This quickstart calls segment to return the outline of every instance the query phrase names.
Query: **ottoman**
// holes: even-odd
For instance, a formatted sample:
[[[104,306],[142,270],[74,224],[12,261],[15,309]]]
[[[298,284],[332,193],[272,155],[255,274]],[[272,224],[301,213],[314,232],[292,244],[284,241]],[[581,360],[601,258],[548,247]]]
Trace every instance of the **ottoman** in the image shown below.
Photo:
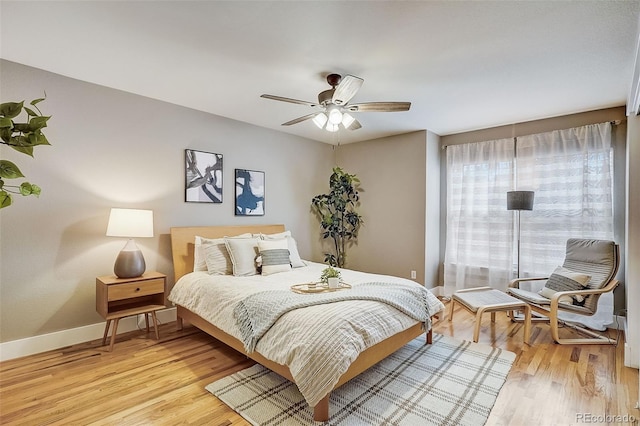
[[[524,328],[524,342],[528,344],[529,342],[531,326],[531,310],[529,305],[525,302],[509,295],[504,292],[488,287],[480,287],[476,288],[459,290],[452,295],[449,314],[449,320],[453,320],[453,315],[455,304],[458,303],[470,312],[476,315],[473,341],[477,343],[479,338],[482,315],[487,312],[491,312],[491,321],[495,323],[495,312],[504,311],[523,310],[525,315]]]

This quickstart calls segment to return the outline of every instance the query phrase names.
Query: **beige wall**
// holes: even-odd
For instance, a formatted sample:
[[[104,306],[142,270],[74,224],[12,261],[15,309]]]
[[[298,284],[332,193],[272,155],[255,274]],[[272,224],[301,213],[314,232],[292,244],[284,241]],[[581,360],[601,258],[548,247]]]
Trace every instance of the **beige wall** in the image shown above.
[[[640,363],[640,190],[639,186],[640,182],[640,133],[640,116],[629,116],[628,121],[627,164],[627,188],[626,192],[627,212],[626,267],[624,279],[626,284],[627,312],[627,334],[626,339],[627,349],[625,353],[625,365],[639,367]]]
[[[148,269],[173,275],[168,232],[171,226],[261,223],[284,223],[297,238],[302,257],[322,261],[317,224],[309,210],[310,198],[324,190],[333,162],[333,150],[329,145],[257,127],[182,107],[87,83],[6,61],[0,61],[0,91],[3,102],[36,99],[46,91],[47,100],[39,105],[45,114],[52,115],[46,134],[53,146],[37,148],[33,159],[2,146],[2,157],[16,162],[30,181],[38,184],[44,189],[39,199],[17,197],[13,206],[0,210],[0,343],[101,322],[102,318],[95,311],[95,276],[111,274],[116,255],[124,244],[124,240],[104,236],[110,207],[153,209],[156,237],[137,240],[145,256]],[[184,202],[184,148],[224,154],[224,202],[218,205]],[[266,214],[262,217],[234,217],[234,167],[266,171]]]
[[[614,238],[621,248],[621,263],[618,278],[623,281],[621,286],[615,291],[614,312],[619,315],[625,307],[624,273],[625,269],[625,172],[626,167],[625,160],[627,133],[627,120],[625,114],[625,107],[611,108],[539,120],[451,135],[441,137],[441,145],[445,147],[450,145],[498,139],[540,133],[610,121],[619,121],[619,125],[614,126],[612,142],[614,149]],[[441,225],[444,233],[446,229],[446,181],[444,177],[446,170],[446,156],[442,155],[442,180],[441,193],[443,209],[441,219]],[[441,242],[441,262],[444,262],[444,238]]]
[[[365,224],[360,231],[357,245],[348,250],[347,266],[354,269],[399,276],[409,278],[412,270],[416,271],[416,282],[425,283],[425,272],[428,273],[427,287],[433,286],[434,264],[436,269],[439,256],[439,245],[432,254],[425,250],[425,233],[439,233],[439,218],[435,220],[435,227],[427,221],[427,184],[432,173],[439,180],[439,170],[427,173],[426,163],[439,167],[439,161],[430,160],[429,155],[439,154],[437,136],[421,131],[413,133],[340,146],[336,152],[337,164],[348,172],[355,174],[360,178],[362,187],[360,212]],[[438,199],[438,194],[430,194],[430,198]]]

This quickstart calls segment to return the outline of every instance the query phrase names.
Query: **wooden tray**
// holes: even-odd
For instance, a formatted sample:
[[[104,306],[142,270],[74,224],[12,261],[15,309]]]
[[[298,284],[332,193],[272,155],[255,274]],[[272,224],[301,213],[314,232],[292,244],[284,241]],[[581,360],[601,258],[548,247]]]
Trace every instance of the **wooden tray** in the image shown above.
[[[312,283],[297,284],[290,287],[292,292],[303,294],[324,293],[350,289],[351,285],[341,282],[338,288],[329,288],[328,284],[320,283],[315,283],[315,288]]]

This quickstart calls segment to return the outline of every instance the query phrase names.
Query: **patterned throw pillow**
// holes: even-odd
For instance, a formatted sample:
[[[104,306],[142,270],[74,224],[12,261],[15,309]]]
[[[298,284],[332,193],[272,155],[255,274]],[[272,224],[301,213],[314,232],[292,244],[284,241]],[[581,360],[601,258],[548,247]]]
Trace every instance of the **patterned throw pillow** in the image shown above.
[[[266,240],[277,240],[285,238],[287,239],[290,255],[291,267],[296,268],[307,266],[305,262],[302,260],[298,251],[297,244],[296,240],[291,236],[291,231],[288,230],[283,232],[274,234],[258,234],[261,239]]]
[[[543,289],[540,290],[539,294],[544,297],[550,299],[556,292],[565,291],[582,290],[586,288],[591,277],[591,276],[569,270],[563,267],[559,266],[553,272],[548,279]],[[567,304],[581,304],[585,301],[583,296],[577,295],[572,297],[572,296],[561,296],[559,302]]]
[[[258,245],[261,261],[261,275],[269,275],[281,272],[287,272],[291,270],[290,252],[289,252],[287,239],[285,238],[278,240],[259,240]]]
[[[224,241],[224,239],[220,239],[217,243],[212,243],[204,245],[205,260],[207,268],[207,272],[211,275],[229,275],[233,274],[233,265]]]

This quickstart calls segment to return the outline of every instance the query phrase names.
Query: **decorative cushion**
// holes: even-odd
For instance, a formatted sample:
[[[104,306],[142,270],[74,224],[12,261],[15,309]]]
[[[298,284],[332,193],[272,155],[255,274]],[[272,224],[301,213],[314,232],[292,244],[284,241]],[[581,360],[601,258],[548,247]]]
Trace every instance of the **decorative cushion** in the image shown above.
[[[286,238],[290,257],[291,266],[295,268],[307,266],[305,262],[302,260],[298,251],[297,244],[295,240],[292,236],[290,231],[288,230],[283,232],[274,234],[259,234],[259,237],[264,240],[277,240],[281,239]]]
[[[204,246],[208,244],[224,244],[224,238],[219,238],[213,239],[197,236],[196,235],[194,245],[194,271],[208,271],[206,260],[206,256],[204,252]],[[232,238],[242,238],[251,237],[251,233],[246,233]]]
[[[556,292],[564,291],[583,290],[588,284],[592,276],[572,271],[563,267],[559,266],[553,272],[548,279],[543,289],[538,293],[542,296],[550,299]],[[561,296],[559,302],[567,304],[580,304],[584,302],[584,297],[579,295],[571,296]]]
[[[236,237],[232,238],[224,237],[225,245],[229,253],[231,261],[233,265],[233,276],[249,276],[257,274],[256,259],[258,255],[258,239],[253,237],[245,238]]]
[[[288,247],[288,242],[286,238],[284,238],[277,240],[258,240],[258,247],[260,255],[261,271],[261,275],[269,275],[281,272],[287,272],[291,270],[290,255]]]
[[[226,247],[224,239],[218,239],[218,242],[203,245],[207,270],[210,275],[231,275],[233,272],[233,265],[228,251]]]

